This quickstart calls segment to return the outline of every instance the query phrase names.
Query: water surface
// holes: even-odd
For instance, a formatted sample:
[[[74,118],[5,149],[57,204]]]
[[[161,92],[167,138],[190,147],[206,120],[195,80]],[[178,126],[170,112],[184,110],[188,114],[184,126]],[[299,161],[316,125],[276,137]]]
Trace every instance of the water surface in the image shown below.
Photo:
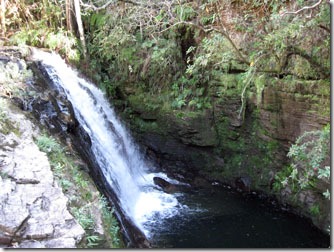
[[[186,248],[328,248],[330,245],[330,237],[326,235],[312,225],[309,220],[280,209],[275,202],[267,199],[261,199],[257,196],[253,195],[246,197],[234,191],[223,188],[218,188],[214,193],[207,191],[199,191],[195,193],[179,195],[178,201],[190,207],[179,214],[168,219],[162,220],[153,228],[154,235],[153,239],[155,247]]]

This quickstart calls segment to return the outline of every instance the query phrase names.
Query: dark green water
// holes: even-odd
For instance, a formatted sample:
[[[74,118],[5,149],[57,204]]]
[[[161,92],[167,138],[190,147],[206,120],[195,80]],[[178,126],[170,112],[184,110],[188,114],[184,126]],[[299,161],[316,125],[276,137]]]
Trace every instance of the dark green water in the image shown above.
[[[330,245],[330,237],[317,229],[308,220],[282,210],[270,200],[266,199],[262,199],[257,196],[252,195],[244,196],[236,192],[222,188],[213,193],[206,191],[200,191],[190,194],[179,195],[178,200],[189,207],[181,210],[179,214],[169,219],[161,220],[157,220],[154,227],[151,232],[153,233],[152,239],[155,247],[178,248],[328,248]]]

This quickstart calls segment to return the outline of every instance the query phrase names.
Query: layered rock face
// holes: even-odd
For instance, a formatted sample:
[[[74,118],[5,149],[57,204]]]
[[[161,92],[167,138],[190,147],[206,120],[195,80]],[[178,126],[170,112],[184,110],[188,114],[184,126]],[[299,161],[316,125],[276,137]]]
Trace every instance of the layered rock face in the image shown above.
[[[186,116],[182,118],[176,118],[172,115],[161,114],[156,120],[160,128],[158,131],[153,130],[138,132],[135,133],[139,141],[145,146],[148,157],[159,167],[173,176],[177,176],[182,180],[192,183],[196,178],[199,172],[204,169],[215,169],[222,166],[224,162],[218,155],[214,155],[213,150],[218,144],[217,134],[214,127],[212,114],[208,113],[203,113],[200,118],[196,117]]]
[[[287,155],[289,148],[299,136],[308,131],[319,130],[330,122],[330,85],[325,81],[299,80],[286,80],[269,77],[263,81],[262,89],[258,89],[255,85],[251,87],[248,97],[245,116],[242,121],[238,115],[241,107],[240,94],[235,92],[229,95],[213,96],[212,108],[201,112],[195,113],[187,111],[171,113],[164,113],[164,111],[145,111],[142,106],[138,110],[138,104],[130,102],[131,111],[135,111],[130,115],[129,124],[134,134],[145,150],[149,159],[155,161],[155,165],[174,177],[196,186],[199,180],[203,184],[212,183],[216,181],[226,183],[241,190],[248,192],[253,190],[273,194],[273,184],[275,180],[275,175],[285,167],[289,162]],[[309,209],[316,202],[320,202],[326,206],[330,203],[318,191],[313,193],[307,193],[308,197],[300,196],[297,205],[302,206],[300,211],[310,217],[309,213],[304,209]],[[329,213],[324,213],[319,222],[319,216],[313,217],[315,223],[322,229],[326,229]],[[284,191],[281,199],[284,203],[289,196]],[[297,202],[286,201],[293,204]],[[219,87],[214,87],[219,91]],[[217,93],[215,89],[213,93]]]
[[[295,81],[287,82],[282,81],[273,86],[265,87],[262,92],[262,101],[258,106],[260,111],[259,118],[263,127],[267,132],[267,135],[281,141],[284,146],[288,148],[299,136],[305,132],[321,129],[328,123],[330,122],[330,86],[320,81]],[[255,99],[253,98],[252,102],[255,103]]]
[[[26,119],[24,115],[11,112],[7,114],[8,118],[17,128],[17,135],[13,133],[8,134],[0,133],[0,170],[1,174],[0,179],[0,185],[1,189],[0,194],[1,205],[0,212],[0,247],[31,248],[75,248],[77,243],[81,240],[85,232],[69,212],[67,209],[67,204],[68,200],[54,179],[46,154],[40,151],[33,140],[34,134],[34,128],[30,121]]]

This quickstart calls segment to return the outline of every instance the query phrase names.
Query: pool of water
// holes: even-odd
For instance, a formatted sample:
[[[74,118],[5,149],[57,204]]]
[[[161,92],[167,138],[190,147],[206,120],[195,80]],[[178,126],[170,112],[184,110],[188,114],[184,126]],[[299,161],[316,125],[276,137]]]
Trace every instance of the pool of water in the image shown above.
[[[295,215],[286,211],[281,210],[274,201],[262,198],[252,194],[247,196],[226,188],[220,188],[213,191],[202,190],[188,194],[181,194],[177,195],[178,199],[185,207],[179,211],[178,215],[162,220],[157,219],[150,227],[151,239],[154,247],[165,248],[328,248],[330,245],[330,237],[319,230],[312,225],[309,220]]]

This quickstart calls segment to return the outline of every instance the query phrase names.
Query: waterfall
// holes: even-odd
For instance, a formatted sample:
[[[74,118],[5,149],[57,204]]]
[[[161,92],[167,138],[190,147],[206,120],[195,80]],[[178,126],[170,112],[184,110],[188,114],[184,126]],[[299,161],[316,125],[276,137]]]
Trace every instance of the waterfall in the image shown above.
[[[154,186],[153,177],[157,175],[166,179],[171,180],[163,173],[156,174],[151,172],[141,155],[138,148],[124,126],[123,126],[102,92],[94,85],[80,76],[76,71],[67,65],[59,55],[38,50],[34,50],[33,57],[35,61],[40,61],[44,68],[55,89],[59,91],[63,90],[66,94],[67,98],[72,104],[76,118],[80,124],[88,134],[91,140],[91,149],[102,172],[106,180],[116,194],[121,207],[124,212],[143,233],[148,237],[150,237],[149,226],[153,224],[160,219],[170,217],[178,213],[182,206],[178,201],[174,195],[167,194],[159,190]]]

